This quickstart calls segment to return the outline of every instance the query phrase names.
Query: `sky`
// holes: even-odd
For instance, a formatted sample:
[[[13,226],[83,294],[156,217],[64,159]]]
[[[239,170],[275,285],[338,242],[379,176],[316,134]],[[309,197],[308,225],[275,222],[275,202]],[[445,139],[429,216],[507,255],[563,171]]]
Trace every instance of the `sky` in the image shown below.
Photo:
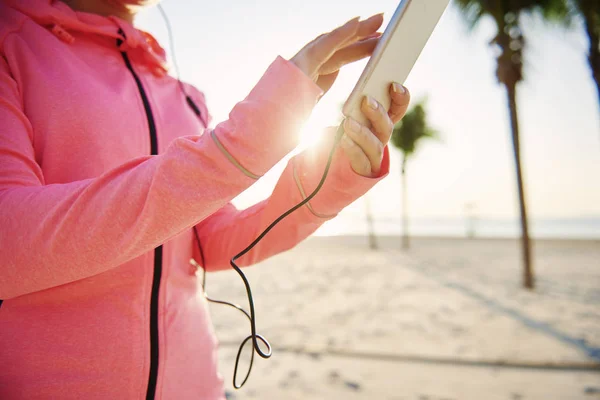
[[[512,219],[518,216],[515,176],[505,92],[496,82],[494,51],[487,45],[496,32],[493,23],[486,19],[471,31],[454,5],[450,5],[406,81],[414,102],[426,97],[429,122],[440,134],[442,140],[424,142],[408,165],[408,207],[413,217],[463,217],[467,202],[475,205],[476,214],[483,217]],[[529,212],[532,218],[600,217],[600,108],[586,58],[587,40],[579,20],[569,28],[548,25],[536,17],[527,17],[522,23],[527,42],[523,83],[517,86],[522,153]],[[356,16],[366,17],[381,12],[385,13],[384,27],[398,4],[398,0],[318,0],[291,1],[281,0],[245,1],[164,0],[162,4],[173,26],[176,56],[182,79],[193,84],[205,93],[214,125],[226,119],[231,108],[245,97],[277,55],[289,59],[305,44],[321,33],[329,31]],[[339,105],[345,101],[367,62],[360,62],[343,69],[334,87],[320,102],[303,132],[307,138],[318,136],[322,129],[339,119]],[[400,154],[392,147],[390,174],[367,194],[377,218],[398,218],[401,209]],[[286,158],[256,184],[233,201],[237,207],[245,208],[269,196],[286,162]],[[158,9],[154,7],[144,11],[137,20],[138,27],[152,33],[171,55],[167,31]],[[359,199],[339,215],[349,223],[364,214],[364,199]]]

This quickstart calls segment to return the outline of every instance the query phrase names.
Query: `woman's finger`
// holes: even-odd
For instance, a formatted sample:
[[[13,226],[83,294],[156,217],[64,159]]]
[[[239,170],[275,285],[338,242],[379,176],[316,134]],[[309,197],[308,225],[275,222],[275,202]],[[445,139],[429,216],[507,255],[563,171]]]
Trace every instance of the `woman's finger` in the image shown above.
[[[337,50],[354,37],[356,37],[360,23],[359,22],[359,17],[356,17],[331,32],[320,37],[310,45],[309,52],[309,56],[316,62],[318,67],[327,61]]]
[[[342,26],[328,33],[319,36],[305,46],[293,57],[289,60],[293,63],[309,77],[315,81],[319,78],[319,71],[322,65],[328,62],[331,57],[339,50],[352,44],[362,39],[371,39],[381,25],[383,20],[383,15],[379,14],[369,18],[365,21],[359,22],[359,17],[354,18]],[[329,67],[323,74],[330,74],[336,70]],[[363,46],[369,47],[369,42],[358,47],[355,51]]]
[[[378,30],[382,26],[384,18],[383,17],[383,12],[372,16],[363,21],[361,21],[358,30],[357,35],[360,39],[368,36],[372,34]]]
[[[384,153],[384,145],[373,133],[370,129],[350,118],[346,118],[344,122],[344,128],[345,134],[349,136],[363,151],[370,161],[371,171],[374,174],[379,174],[381,163]]]
[[[377,14],[365,20],[359,22],[359,17],[354,18],[342,26],[327,34],[323,35],[316,40],[311,51],[313,56],[322,63],[327,62],[338,50],[375,33],[381,26],[383,22],[383,14]]]
[[[320,74],[330,74],[340,69],[345,65],[362,59],[371,56],[379,41],[379,37],[374,37],[359,41],[337,51],[326,63],[322,65],[319,71]]]
[[[377,32],[378,29],[382,26],[383,20],[383,12],[372,16],[365,20],[360,22],[357,31],[355,38],[350,38],[348,42],[344,43],[342,47],[349,45],[358,40],[364,39]]]
[[[322,73],[317,79],[316,84],[320,87],[323,92],[324,93],[329,92],[328,91],[333,85],[339,73],[339,70],[338,70],[334,72],[326,75],[322,75]]]
[[[410,94],[408,90],[402,85],[398,83],[393,83],[390,88],[390,93],[392,101],[388,114],[390,118],[394,124],[401,120],[404,116],[408,108],[410,101]]]
[[[365,176],[372,176],[371,168],[371,164],[368,158],[363,151],[348,135],[344,134],[342,137],[340,145],[350,160],[352,169],[358,174]]]
[[[361,110],[363,113],[372,124],[372,130],[380,141],[385,144],[389,141],[394,125],[385,108],[373,98],[366,95],[361,104]]]

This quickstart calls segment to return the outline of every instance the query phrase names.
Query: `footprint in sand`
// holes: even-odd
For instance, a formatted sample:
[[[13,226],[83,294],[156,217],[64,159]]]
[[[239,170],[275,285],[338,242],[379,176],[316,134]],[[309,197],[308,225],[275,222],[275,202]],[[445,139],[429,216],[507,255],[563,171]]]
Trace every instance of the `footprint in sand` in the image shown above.
[[[345,387],[351,390],[356,391],[360,391],[361,389],[361,384],[357,382],[348,380],[345,380],[341,382]],[[340,373],[336,370],[331,370],[328,375],[330,385],[331,384],[335,384],[339,382],[341,377]]]
[[[587,387],[584,389],[584,393],[587,395],[600,395],[600,387]]]
[[[340,379],[340,375],[338,371],[334,370],[330,371],[330,372],[328,376],[331,382],[335,382],[339,380]]]
[[[361,390],[361,386],[359,383],[350,381],[344,381],[344,385],[348,388],[355,391],[359,391]]]

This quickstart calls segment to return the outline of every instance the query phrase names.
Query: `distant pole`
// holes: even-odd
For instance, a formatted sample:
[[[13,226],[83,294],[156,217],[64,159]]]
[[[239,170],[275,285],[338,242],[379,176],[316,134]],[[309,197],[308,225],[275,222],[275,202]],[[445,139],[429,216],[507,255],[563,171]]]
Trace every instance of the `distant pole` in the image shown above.
[[[473,239],[476,235],[476,230],[475,226],[476,224],[475,207],[475,203],[468,203],[465,205],[466,221],[466,234],[467,238]]]
[[[403,229],[402,248],[406,250],[410,247],[409,239],[408,224],[408,216],[407,193],[406,168],[406,163],[407,159],[406,154],[403,159],[402,166],[402,174],[401,172],[402,180],[402,225]]]
[[[375,234],[373,217],[370,205],[370,202],[368,194],[365,194],[364,198],[365,200],[366,213],[367,225],[369,241],[369,245],[370,249],[374,250],[378,249],[377,239]]]

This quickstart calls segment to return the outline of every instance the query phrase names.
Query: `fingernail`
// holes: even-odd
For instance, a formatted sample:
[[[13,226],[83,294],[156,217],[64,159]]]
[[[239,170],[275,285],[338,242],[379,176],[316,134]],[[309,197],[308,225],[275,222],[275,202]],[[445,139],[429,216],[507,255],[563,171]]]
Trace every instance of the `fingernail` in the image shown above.
[[[383,35],[379,32],[375,32],[375,33],[368,35],[361,39],[362,41],[375,38],[378,38],[382,36]]]
[[[368,18],[368,20],[374,19],[384,15],[384,14],[382,11],[381,13],[375,14]]]
[[[360,16],[358,16],[350,20],[345,24],[348,25],[359,20],[360,18]]]
[[[406,92],[406,90],[404,86],[398,83],[393,83],[393,88],[394,92],[395,92],[399,94],[405,94]]]
[[[375,100],[375,99],[370,96],[367,96],[367,105],[374,110],[376,110],[378,106],[376,101]]]
[[[360,125],[358,122],[351,118],[347,118],[346,120],[347,126],[348,129],[354,132],[359,132],[360,130]]]

